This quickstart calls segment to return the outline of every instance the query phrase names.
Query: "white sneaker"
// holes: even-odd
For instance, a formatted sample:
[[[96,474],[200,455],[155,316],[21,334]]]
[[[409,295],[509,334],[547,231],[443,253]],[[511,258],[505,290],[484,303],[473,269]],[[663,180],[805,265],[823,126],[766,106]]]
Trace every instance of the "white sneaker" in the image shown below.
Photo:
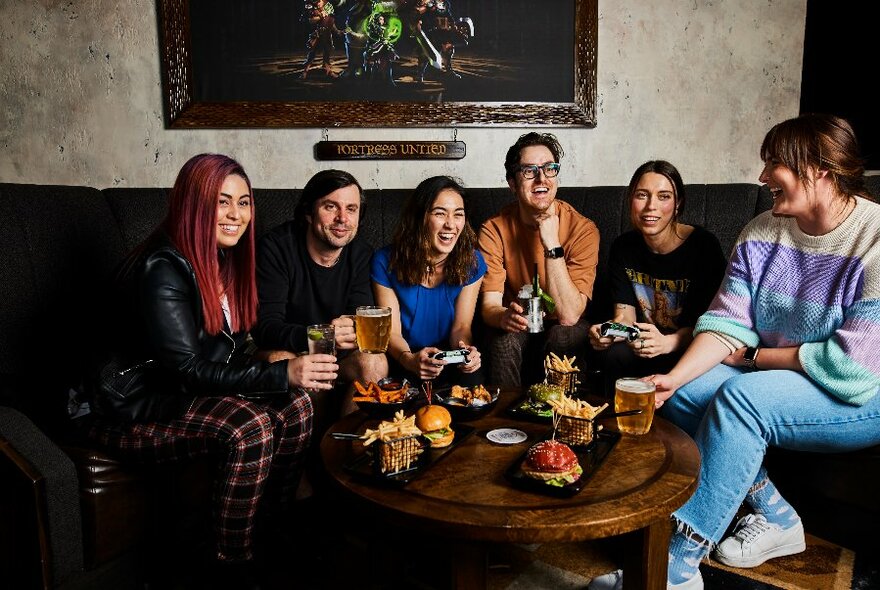
[[[587,590],[621,590],[623,585],[622,570],[618,570],[598,576],[592,579],[587,588]]]
[[[586,590],[622,590],[623,584],[622,570],[616,570],[616,571],[593,578]],[[675,585],[667,583],[667,590],[703,590],[704,586],[702,577],[699,569],[696,575],[688,581]]]
[[[726,565],[739,568],[753,568],[772,558],[800,553],[806,548],[803,524],[799,521],[789,529],[783,529],[780,525],[769,523],[763,515],[750,514],[742,518],[737,522],[734,535],[726,538],[716,548],[714,558]]]

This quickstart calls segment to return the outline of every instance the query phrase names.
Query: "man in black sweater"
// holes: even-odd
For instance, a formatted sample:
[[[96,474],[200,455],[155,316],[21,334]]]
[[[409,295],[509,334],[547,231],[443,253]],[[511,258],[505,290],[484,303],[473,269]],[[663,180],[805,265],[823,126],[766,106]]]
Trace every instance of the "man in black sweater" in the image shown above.
[[[260,239],[257,254],[257,276],[259,299],[258,322],[251,334],[270,362],[286,358],[296,359],[297,369],[309,370],[309,355],[297,355],[308,350],[306,327],[312,324],[329,323],[334,325],[340,378],[345,381],[377,381],[388,374],[386,355],[360,353],[357,348],[353,316],[357,306],[374,304],[370,283],[370,262],[373,248],[356,236],[365,201],[363,190],[355,178],[347,172],[332,169],[318,172],[307,182],[294,212],[294,219],[275,228]],[[350,395],[342,402],[341,414],[354,410]],[[316,413],[324,413],[316,406]]]

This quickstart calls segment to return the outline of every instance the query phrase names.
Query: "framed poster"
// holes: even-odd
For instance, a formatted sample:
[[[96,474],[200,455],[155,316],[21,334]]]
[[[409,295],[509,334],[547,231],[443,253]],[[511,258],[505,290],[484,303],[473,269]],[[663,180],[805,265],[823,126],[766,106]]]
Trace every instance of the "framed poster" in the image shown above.
[[[166,123],[171,128],[363,127],[596,126],[597,0],[295,0],[286,3],[275,0],[157,0]]]

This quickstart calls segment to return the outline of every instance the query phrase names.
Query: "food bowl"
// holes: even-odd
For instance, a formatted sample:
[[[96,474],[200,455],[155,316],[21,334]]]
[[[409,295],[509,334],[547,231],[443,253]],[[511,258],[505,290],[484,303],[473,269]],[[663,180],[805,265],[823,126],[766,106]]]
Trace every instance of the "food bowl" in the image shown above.
[[[499,393],[498,391],[490,392],[491,400],[486,403],[476,399],[470,402],[452,395],[452,388],[446,388],[434,392],[434,403],[438,403],[447,409],[450,413],[454,422],[463,422],[475,420],[489,413],[497,404]]]
[[[387,377],[378,381],[377,384],[382,391],[393,391],[398,390],[405,385],[410,385],[406,378],[391,377]]]
[[[416,395],[418,390],[410,385],[406,379],[390,377],[381,380],[376,383],[377,387],[384,392],[400,390],[403,386],[407,388],[406,393],[401,401],[392,402],[372,401],[355,401],[359,409],[363,410],[366,414],[373,418],[382,419],[391,419],[397,411],[409,408]]]

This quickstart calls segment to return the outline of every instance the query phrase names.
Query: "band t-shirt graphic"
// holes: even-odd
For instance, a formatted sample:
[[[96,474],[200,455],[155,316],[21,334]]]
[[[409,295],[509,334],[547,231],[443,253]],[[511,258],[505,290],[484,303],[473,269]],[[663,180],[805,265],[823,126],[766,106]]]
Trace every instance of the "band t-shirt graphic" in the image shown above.
[[[663,334],[672,333],[683,327],[694,326],[698,317],[707,309],[721,282],[726,266],[726,261],[716,236],[699,226],[695,226],[694,230],[677,249],[667,254],[657,254],[650,251],[640,233],[634,230],[621,235],[612,244],[609,259],[612,296],[613,302],[631,305],[636,308],[638,322],[654,323]]]

